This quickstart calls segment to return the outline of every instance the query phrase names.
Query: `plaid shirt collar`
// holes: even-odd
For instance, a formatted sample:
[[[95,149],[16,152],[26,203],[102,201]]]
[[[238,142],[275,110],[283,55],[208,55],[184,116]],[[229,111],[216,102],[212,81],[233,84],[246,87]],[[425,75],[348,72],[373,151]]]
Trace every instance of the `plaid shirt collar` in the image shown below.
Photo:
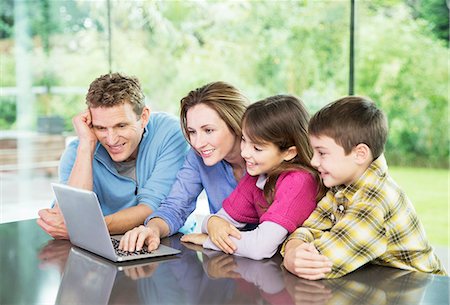
[[[331,188],[331,190],[337,199],[346,197],[347,201],[352,202],[353,197],[357,191],[368,185],[376,185],[380,183],[380,178],[384,177],[387,173],[388,169],[386,161],[383,153],[379,157],[372,162],[362,176],[354,182],[347,186],[343,185],[336,186]]]

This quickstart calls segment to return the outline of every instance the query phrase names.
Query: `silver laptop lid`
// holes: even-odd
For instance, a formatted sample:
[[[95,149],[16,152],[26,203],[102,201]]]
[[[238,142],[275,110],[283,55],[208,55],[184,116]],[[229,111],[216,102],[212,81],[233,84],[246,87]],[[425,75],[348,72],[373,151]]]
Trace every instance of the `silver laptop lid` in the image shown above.
[[[52,183],[52,185],[56,198],[64,218],[71,243],[75,245],[115,261],[117,260],[116,254],[110,239],[110,237],[96,194],[91,191],[74,188],[66,185]]]
[[[52,183],[56,198],[64,217],[71,243],[79,247],[114,261],[124,261],[165,256],[177,254],[182,251],[162,245],[150,253],[135,253],[131,255],[119,256],[114,249],[109,232],[104,219],[97,196],[94,192],[80,189],[56,183]],[[120,236],[111,236],[117,240],[120,240]]]

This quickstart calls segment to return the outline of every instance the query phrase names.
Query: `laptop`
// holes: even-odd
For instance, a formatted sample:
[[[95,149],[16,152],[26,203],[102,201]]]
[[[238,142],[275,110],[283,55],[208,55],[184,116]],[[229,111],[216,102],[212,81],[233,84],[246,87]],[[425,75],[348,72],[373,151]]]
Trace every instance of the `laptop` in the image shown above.
[[[166,256],[180,253],[179,250],[160,244],[157,250],[149,252],[145,247],[141,251],[129,252],[125,252],[118,249],[119,242],[122,235],[118,235],[110,236],[96,194],[92,191],[80,189],[61,184],[51,183],[52,187],[64,218],[71,243],[81,248],[89,251],[115,262],[119,262],[147,258]]]

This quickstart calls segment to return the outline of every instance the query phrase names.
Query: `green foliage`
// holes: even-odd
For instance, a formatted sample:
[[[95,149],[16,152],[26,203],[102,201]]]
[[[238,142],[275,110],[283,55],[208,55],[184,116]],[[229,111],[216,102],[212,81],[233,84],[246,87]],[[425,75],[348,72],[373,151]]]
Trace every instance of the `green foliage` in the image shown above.
[[[357,50],[358,54],[356,78],[357,90],[359,94],[366,95],[374,99],[388,115],[390,126],[390,133],[386,149],[388,158],[396,164],[406,164],[418,166],[437,166],[448,167],[449,146],[448,97],[447,51],[442,45],[432,38],[420,34],[424,29],[409,16],[406,8],[397,7],[389,23],[386,24],[384,15],[376,15],[368,22],[361,24],[359,40]],[[368,34],[378,31],[384,35],[374,37]]]
[[[434,245],[449,246],[449,208],[448,204],[449,180],[449,170],[416,168],[408,168],[390,167],[390,173],[395,180],[406,193],[408,197],[411,201],[426,231],[429,241]]]
[[[442,40],[449,46],[449,12],[448,1],[442,0],[420,0],[415,7],[414,7],[419,17],[420,17],[427,21],[431,30],[436,36]]]
[[[312,112],[347,93],[348,83],[349,1],[210,1],[206,2],[184,1],[113,1],[111,14],[112,36],[112,70],[136,76],[140,79],[147,99],[152,109],[177,113],[180,99],[191,90],[208,82],[222,80],[236,85],[254,101],[278,93],[289,93],[301,97]],[[414,6],[407,6],[403,0],[378,0],[374,1],[357,1],[356,50],[356,94],[369,96],[387,113],[390,125],[390,133],[386,153],[391,164],[402,164],[447,167],[449,154],[448,87],[448,50],[443,43],[432,35],[431,20],[439,14],[424,10],[420,19]],[[31,57],[33,72],[33,84],[45,86],[51,93],[54,86],[87,88],[92,79],[109,72],[107,53],[108,47],[106,6],[103,2],[67,1],[43,1],[30,4],[37,11],[31,22],[35,37]],[[67,128],[71,128],[69,117],[84,107],[84,97],[49,94],[37,96],[37,115],[63,114],[67,121]],[[0,41],[3,68],[2,86],[15,86],[13,40],[4,39]],[[6,25],[11,8],[6,0],[7,11],[0,18]],[[421,4],[436,2],[421,0]]]
[[[16,119],[16,105],[15,98],[13,97],[0,97],[0,130],[3,129],[9,129],[14,123]]]

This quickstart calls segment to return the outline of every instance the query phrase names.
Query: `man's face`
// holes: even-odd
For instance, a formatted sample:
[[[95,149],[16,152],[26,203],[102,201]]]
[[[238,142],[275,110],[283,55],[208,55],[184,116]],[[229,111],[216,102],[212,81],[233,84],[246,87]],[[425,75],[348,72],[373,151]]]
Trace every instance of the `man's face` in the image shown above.
[[[94,132],[100,142],[108,152],[114,162],[118,162],[134,160],[137,156],[139,144],[141,140],[144,129],[148,121],[150,113],[149,109],[145,107],[141,115],[137,116],[132,107],[129,103],[126,102],[113,107],[104,107],[90,108]]]

